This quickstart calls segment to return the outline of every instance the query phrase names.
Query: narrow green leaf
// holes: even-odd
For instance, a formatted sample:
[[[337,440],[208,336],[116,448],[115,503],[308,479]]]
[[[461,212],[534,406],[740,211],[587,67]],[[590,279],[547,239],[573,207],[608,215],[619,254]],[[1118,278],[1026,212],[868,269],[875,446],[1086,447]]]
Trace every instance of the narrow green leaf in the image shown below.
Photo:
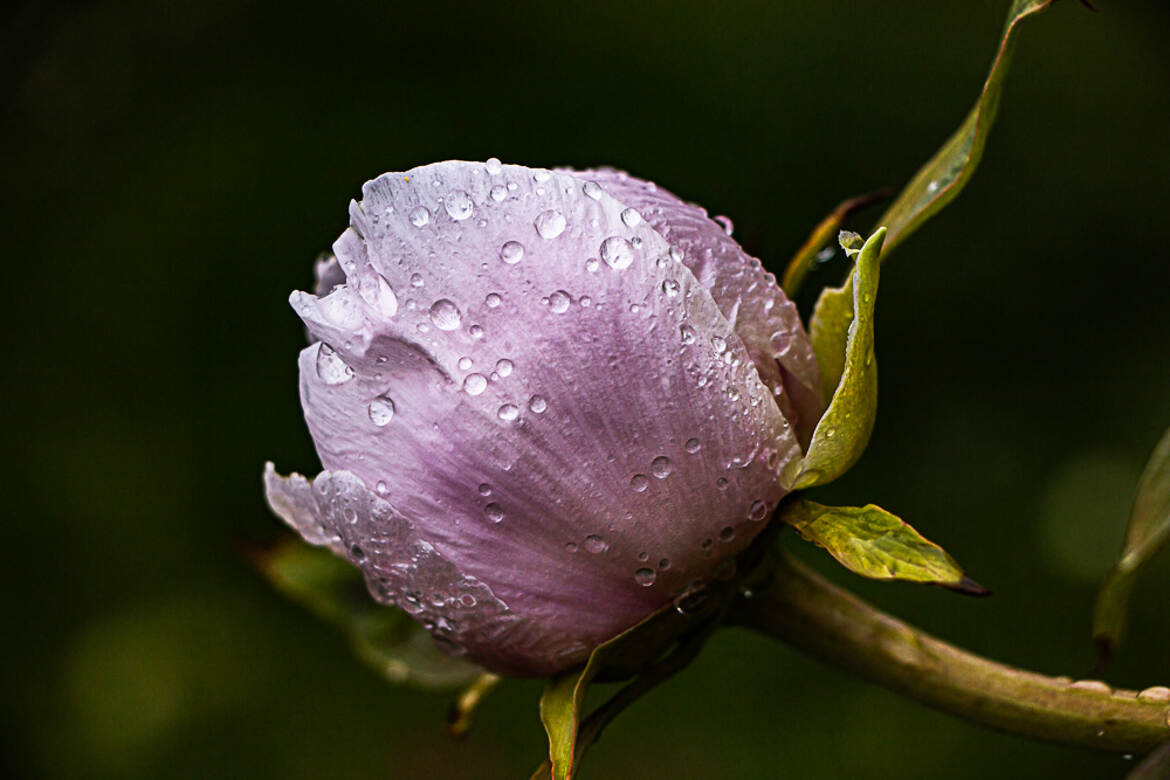
[[[824,548],[845,567],[865,577],[882,580],[900,580],[939,585],[972,595],[987,595],[987,591],[966,575],[952,557],[940,547],[924,538],[914,529],[896,516],[874,505],[862,507],[831,507],[798,498],[783,508],[779,519],[795,528],[802,537]]]
[[[845,288],[824,291],[815,309],[810,328],[815,352],[820,362],[836,354],[841,355],[841,369],[834,376],[827,374],[822,362],[822,381],[837,380],[828,408],[818,423],[795,480],[795,488],[802,489],[829,482],[846,472],[862,454],[871,434],[876,413],[877,395],[877,366],[874,354],[874,313],[882,247],[886,234],[885,228],[879,228],[858,251],[860,237],[851,233],[842,233],[841,244],[847,253],[856,253],[854,270]],[[841,293],[827,298],[828,293]]]
[[[370,595],[359,571],[325,549],[308,545],[297,540],[289,540],[258,556],[258,568],[283,594],[306,607],[321,618],[339,627],[348,637],[357,655],[394,683],[404,683],[426,688],[455,688],[469,683],[482,673],[482,669],[466,660],[446,655],[436,646],[428,633],[406,613],[398,609],[378,604]]]
[[[877,224],[886,226],[890,232],[885,249],[887,255],[910,234],[953,199],[969,181],[981,158],[988,134],[995,120],[1004,82],[1018,38],[1018,25],[1024,19],[1047,9],[1055,0],[1014,0],[1009,10],[998,49],[982,91],[974,106],[958,129],[914,176]]]
[[[1119,559],[1105,580],[1095,605],[1093,635],[1106,655],[1120,643],[1124,628],[1129,596],[1140,570],[1170,539],[1170,429],[1168,429],[1156,446],[1139,481],[1123,547]]]

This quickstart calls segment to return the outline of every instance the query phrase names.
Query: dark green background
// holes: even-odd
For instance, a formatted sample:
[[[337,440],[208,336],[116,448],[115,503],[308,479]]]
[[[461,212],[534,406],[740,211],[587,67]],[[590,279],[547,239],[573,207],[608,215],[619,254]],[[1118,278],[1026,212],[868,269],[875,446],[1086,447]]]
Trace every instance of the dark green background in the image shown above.
[[[262,461],[314,474],[317,464],[297,403],[295,360],[304,332],[285,301],[289,290],[309,286],[312,260],[346,226],[346,204],[374,174],[447,158],[500,159],[533,165],[618,165],[734,218],[740,241],[775,270],[840,198],[905,181],[961,119],[982,85],[1008,2],[807,2],[384,3],[344,8],[328,3],[88,3],[6,7],[0,14],[0,164],[6,265],[5,480],[17,500],[4,514],[3,765],[19,776],[521,778],[543,753],[535,681],[505,684],[487,703],[469,741],[453,745],[442,733],[447,697],[391,688],[351,657],[341,636],[273,593],[243,562],[239,546],[272,541],[281,531],[261,500]],[[850,475],[818,495],[826,502],[883,504],[950,549],[997,596],[979,602],[934,589],[866,584],[826,563],[822,568],[898,614],[978,652],[1053,674],[1081,675],[1090,666],[1089,611],[1096,584],[1117,550],[1137,473],[1170,418],[1170,255],[1166,213],[1170,175],[1170,9],[1163,3],[1098,1],[1099,15],[1068,1],[1027,24],[983,167],[961,198],[905,245],[883,274],[877,334],[883,397],[871,450]],[[587,778],[1121,777],[1132,761],[1003,736],[920,707],[756,637],[725,631],[688,672],[628,711],[588,758]],[[1135,597],[1129,640],[1107,678],[1120,685],[1170,684],[1170,552],[1147,573]]]

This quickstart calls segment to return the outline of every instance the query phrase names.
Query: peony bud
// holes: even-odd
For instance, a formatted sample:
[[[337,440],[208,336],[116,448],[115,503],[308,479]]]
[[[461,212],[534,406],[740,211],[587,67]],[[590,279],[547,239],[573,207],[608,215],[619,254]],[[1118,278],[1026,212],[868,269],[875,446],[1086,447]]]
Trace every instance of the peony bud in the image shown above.
[[[700,209],[622,172],[537,170],[491,162],[444,162],[367,182],[330,260],[318,264],[316,295],[294,292],[290,301],[315,341],[300,354],[300,388],[305,417],[325,470],[314,480],[278,477],[269,463],[265,478],[269,504],[310,543],[327,546],[360,568],[375,599],[411,613],[444,649],[503,674],[548,675],[583,662],[591,649],[712,576],[751,543],[792,483],[802,450],[823,409],[816,362],[794,306],[769,274]]]

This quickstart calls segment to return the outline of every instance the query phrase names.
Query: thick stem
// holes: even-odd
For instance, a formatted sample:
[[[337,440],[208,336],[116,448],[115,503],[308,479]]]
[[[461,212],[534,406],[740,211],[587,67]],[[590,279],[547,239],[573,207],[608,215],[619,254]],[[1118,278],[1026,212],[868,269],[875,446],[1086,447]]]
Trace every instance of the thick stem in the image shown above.
[[[888,615],[834,585],[787,556],[780,556],[773,581],[734,608],[728,621],[781,640],[901,694],[960,717],[1007,732],[1056,742],[1122,752],[1145,753],[1170,739],[1170,688],[1156,687],[1137,692],[1110,688],[1100,681],[1077,681],[1040,675],[993,662],[947,644]]]

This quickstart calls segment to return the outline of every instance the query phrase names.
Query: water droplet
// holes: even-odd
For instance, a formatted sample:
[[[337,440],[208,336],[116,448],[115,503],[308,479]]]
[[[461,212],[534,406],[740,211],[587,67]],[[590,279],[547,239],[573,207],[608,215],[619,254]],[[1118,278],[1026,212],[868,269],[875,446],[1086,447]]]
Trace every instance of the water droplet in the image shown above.
[[[455,190],[449,194],[444,203],[444,208],[453,221],[460,221],[470,217],[474,209],[474,204],[471,197],[466,191],[460,190]]]
[[[608,265],[616,270],[621,270],[631,265],[634,259],[634,248],[628,240],[619,236],[611,236],[603,241],[600,248],[601,259]]]
[[[725,352],[727,348],[727,344],[725,339],[719,336],[714,336],[711,340],[712,347],[716,355],[719,355]]]
[[[374,272],[358,276],[358,292],[366,304],[385,317],[392,317],[396,314],[398,307],[397,298],[389,283],[382,275]]]
[[[413,273],[410,278],[410,284],[414,287],[422,287],[424,283],[424,280],[421,274],[417,273]]]
[[[550,310],[555,313],[563,313],[568,310],[571,304],[571,298],[568,293],[563,290],[557,290],[549,296],[549,302]]]
[[[649,587],[653,585],[656,578],[656,574],[651,568],[640,568],[634,574],[635,580],[638,584],[644,587]]]
[[[754,522],[758,522],[763,520],[767,513],[767,506],[765,502],[761,500],[756,500],[750,507],[748,517],[748,519]]]
[[[669,297],[674,297],[678,295],[680,291],[680,286],[679,282],[673,279],[667,279],[662,284],[662,291]]]
[[[477,603],[477,600],[475,596],[471,594],[463,594],[459,599],[460,605],[466,608],[474,607]]]
[[[1154,686],[1142,690],[1138,695],[1138,699],[1143,701],[1164,702],[1170,702],[1170,687],[1160,686]]]
[[[483,328],[477,324],[473,324],[468,328],[468,332],[470,336],[476,339],[482,338],[484,334]]]
[[[373,424],[380,427],[387,425],[393,418],[395,411],[395,407],[392,399],[387,396],[379,396],[372,401],[368,407],[368,415]]]
[[[701,441],[697,438],[691,438],[686,441],[684,447],[687,452],[691,454],[697,453],[701,448]]]
[[[566,227],[567,223],[565,217],[559,211],[550,209],[543,212],[536,217],[534,224],[538,234],[545,239],[553,239],[562,234]]]
[[[362,323],[363,317],[353,293],[346,286],[339,286],[326,296],[319,299],[318,304],[321,313],[333,324],[346,329],[354,329]]]
[[[659,560],[658,565],[659,569],[664,571],[669,569],[671,565],[671,562],[669,558],[663,558]]]
[[[676,262],[682,262],[684,256],[681,250],[677,247],[672,245],[669,249],[669,254],[672,260]]]
[[[350,547],[350,555],[355,562],[361,564],[367,556],[360,546],[355,544]]]
[[[649,485],[649,480],[647,476],[643,474],[635,474],[631,479],[630,485],[635,492],[642,492],[646,491]]]
[[[490,308],[495,308],[501,305],[502,300],[500,295],[496,293],[489,293],[485,299],[485,304]]]
[[[484,507],[484,513],[488,520],[494,523],[500,523],[504,518],[504,512],[502,508],[498,503],[493,502],[488,504]]]
[[[621,221],[628,227],[633,228],[642,223],[642,217],[634,208],[625,208],[620,214]]]
[[[733,540],[736,532],[732,526],[725,526],[720,530],[719,535],[720,540],[724,542],[728,542]]]
[[[457,363],[458,368],[465,371],[470,369],[473,365],[473,361],[468,356],[460,357]]]
[[[471,396],[476,396],[484,392],[487,386],[487,379],[480,374],[476,373],[467,376],[464,381],[463,388],[466,393]]]
[[[497,414],[500,419],[506,421],[513,421],[519,416],[519,409],[516,405],[509,403],[499,406]]]
[[[592,273],[597,271],[600,265],[598,258],[588,258],[585,264],[586,270]]]
[[[333,386],[341,384],[351,379],[354,375],[353,371],[335,351],[322,341],[319,346],[316,361],[316,368],[319,378],[327,385]]]
[[[572,554],[578,552],[578,545],[574,542],[570,541],[565,544],[566,551]]]
[[[492,200],[496,202],[502,202],[507,196],[507,191],[505,187],[497,184],[490,188],[489,195]]]
[[[587,308],[592,305],[592,300],[590,296],[582,296],[579,300],[580,305]]]
[[[534,181],[541,183],[548,181],[551,177],[551,173],[547,170],[541,169],[534,170],[533,177]]]
[[[386,495],[389,491],[386,481],[379,480],[376,485],[376,492],[380,495]]]
[[[457,329],[461,323],[461,312],[455,304],[447,299],[440,299],[430,306],[430,318],[433,324],[441,330],[448,331]]]
[[[585,550],[590,553],[597,554],[605,552],[609,546],[607,542],[599,535],[591,534],[585,538],[584,543]]]
[[[649,554],[644,551],[638,553],[637,557],[639,561],[647,561],[649,558]]]
[[[714,217],[714,220],[722,226],[726,235],[730,236],[733,234],[734,226],[731,219],[721,215]]]
[[[672,461],[667,456],[659,456],[654,459],[651,464],[651,472],[656,478],[663,479],[669,476],[673,469]]]
[[[485,167],[488,173],[492,175],[496,175],[502,172],[502,163],[497,157],[490,157],[485,163]]]
[[[693,327],[687,324],[682,324],[680,327],[680,334],[681,340],[684,345],[692,344],[696,339],[696,333]]]
[[[488,483],[485,482],[478,485],[477,490],[480,495],[485,497],[491,495],[492,491],[492,486]]]
[[[500,252],[500,257],[506,264],[514,264],[519,262],[523,257],[525,251],[523,245],[516,241],[509,241],[502,245]]]
[[[497,361],[495,368],[496,373],[501,377],[508,377],[513,372],[514,364],[508,359],[504,358]]]
[[[602,187],[595,181],[586,181],[582,188],[585,195],[594,200],[598,200],[601,198],[603,191]]]
[[[426,207],[420,205],[413,209],[409,214],[409,220],[414,227],[420,228],[428,224],[430,220],[430,212]]]
[[[547,408],[547,401],[541,396],[535,395],[530,398],[528,405],[531,411],[538,414],[543,413]]]
[[[723,490],[727,488],[729,483],[728,479],[723,477],[719,477],[716,482],[717,489]]]

